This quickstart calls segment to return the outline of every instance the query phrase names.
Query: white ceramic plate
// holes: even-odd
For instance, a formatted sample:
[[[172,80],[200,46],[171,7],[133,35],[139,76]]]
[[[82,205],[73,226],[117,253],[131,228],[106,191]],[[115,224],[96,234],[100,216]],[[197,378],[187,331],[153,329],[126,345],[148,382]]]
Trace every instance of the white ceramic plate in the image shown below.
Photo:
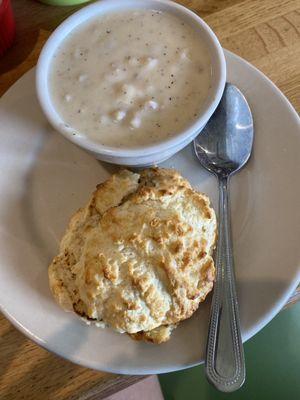
[[[47,267],[52,257],[56,254],[59,242],[69,218],[75,210],[86,202],[95,185],[108,177],[115,167],[100,163],[58,134],[52,131],[41,112],[35,94],[33,69],[19,80],[3,97],[0,104],[0,189],[0,303],[4,313],[19,330],[42,346],[76,363],[96,369],[129,374],[161,373],[180,369],[200,363],[203,359],[206,339],[209,307],[208,301],[202,305],[194,316],[179,326],[168,343],[158,346],[133,341],[128,336],[87,326],[76,316],[62,311],[53,300],[48,287]],[[274,317],[296,287],[300,277],[299,263],[300,257],[300,216],[299,209],[300,187],[299,183],[300,167],[300,123],[297,115],[285,97],[266,77],[246,62],[230,53],[226,52],[228,68],[228,80],[237,85],[246,96],[252,109],[255,125],[255,139],[253,156],[246,168],[233,178],[231,187],[233,236],[243,335],[244,340],[249,339]],[[164,164],[176,168],[191,181],[194,186],[210,195],[216,207],[217,201],[217,187],[214,178],[199,167],[190,146]]]

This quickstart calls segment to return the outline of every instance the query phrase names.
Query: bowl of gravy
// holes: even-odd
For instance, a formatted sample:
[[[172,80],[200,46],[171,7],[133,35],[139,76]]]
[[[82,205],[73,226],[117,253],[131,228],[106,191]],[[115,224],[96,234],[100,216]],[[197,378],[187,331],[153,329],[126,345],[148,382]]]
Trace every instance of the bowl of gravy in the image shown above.
[[[152,165],[163,161],[182,149],[198,135],[209,119],[220,101],[226,80],[226,66],[223,51],[215,35],[205,22],[190,10],[174,2],[163,0],[104,0],[85,7],[64,21],[53,33],[44,46],[37,65],[36,78],[37,95],[44,113],[53,127],[68,139],[87,150],[100,160],[121,165],[138,166]]]

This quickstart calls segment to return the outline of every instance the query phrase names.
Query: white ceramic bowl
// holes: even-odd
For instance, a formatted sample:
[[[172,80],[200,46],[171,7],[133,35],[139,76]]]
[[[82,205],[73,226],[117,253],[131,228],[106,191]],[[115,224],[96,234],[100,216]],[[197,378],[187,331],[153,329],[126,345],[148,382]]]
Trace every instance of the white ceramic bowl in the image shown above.
[[[226,64],[222,48],[214,33],[203,20],[190,10],[174,2],[163,0],[105,0],[92,4],[75,13],[61,24],[52,34],[46,43],[42,51],[37,64],[36,77],[37,94],[41,106],[47,118],[54,128],[71,141],[92,153],[98,159],[114,164],[133,166],[143,166],[160,163],[179,151],[194,139],[205,125],[218,105],[222,95],[226,79]],[[175,135],[170,139],[162,141],[158,144],[131,149],[120,149],[102,145],[83,135],[72,135],[73,127],[66,127],[59,113],[55,108],[50,96],[48,79],[50,63],[57,48],[70,32],[80,24],[97,15],[106,14],[110,12],[141,8],[146,9],[154,9],[173,13],[188,23],[198,32],[201,39],[206,45],[210,53],[212,64],[212,84],[201,113],[194,123],[189,126],[183,131]]]

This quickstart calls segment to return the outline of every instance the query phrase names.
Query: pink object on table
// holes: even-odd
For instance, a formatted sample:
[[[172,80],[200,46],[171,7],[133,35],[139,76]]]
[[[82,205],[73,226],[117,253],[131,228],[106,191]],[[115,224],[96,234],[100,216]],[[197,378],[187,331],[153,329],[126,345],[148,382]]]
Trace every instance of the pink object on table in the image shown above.
[[[7,49],[12,45],[14,39],[15,33],[15,23],[11,5],[10,0],[0,0],[0,56],[2,56]]]
[[[164,398],[160,386],[157,376],[151,376],[146,378],[141,381],[134,384],[116,393],[111,396],[103,398],[106,400],[164,400]]]

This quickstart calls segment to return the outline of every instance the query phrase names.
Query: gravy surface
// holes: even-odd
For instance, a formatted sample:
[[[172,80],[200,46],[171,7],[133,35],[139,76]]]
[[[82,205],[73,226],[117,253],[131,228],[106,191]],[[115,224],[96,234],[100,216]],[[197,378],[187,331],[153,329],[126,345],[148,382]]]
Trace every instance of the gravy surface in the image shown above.
[[[171,137],[191,124],[199,114],[208,93],[211,82],[211,62],[208,50],[192,27],[172,14],[153,10],[134,10],[95,17],[72,31],[57,50],[54,56],[49,77],[49,86],[54,104],[65,123],[70,126],[78,133],[89,137],[107,146],[127,148],[153,144]]]

